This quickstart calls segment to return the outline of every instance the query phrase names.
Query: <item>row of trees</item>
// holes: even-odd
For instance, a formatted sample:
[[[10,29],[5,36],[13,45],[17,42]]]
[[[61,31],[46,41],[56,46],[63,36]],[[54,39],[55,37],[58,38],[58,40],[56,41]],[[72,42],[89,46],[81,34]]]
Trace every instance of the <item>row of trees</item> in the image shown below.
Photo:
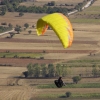
[[[52,64],[47,64],[49,65],[44,64],[40,65],[36,63],[37,64],[32,65],[34,64],[29,64],[27,65],[28,75],[27,73],[26,77],[30,76],[31,77],[56,77],[60,76],[60,75],[64,77],[65,76],[67,75],[67,67],[63,65],[62,67],[60,64],[58,64],[55,66]]]
[[[0,5],[2,5],[0,8],[0,15],[6,15],[4,14],[8,11],[12,11],[10,12],[14,11],[15,11],[15,10],[19,5],[19,3],[27,1],[25,0],[2,0],[0,3]]]
[[[27,69],[28,71],[24,73],[25,77],[29,77],[27,76],[32,77],[54,77],[63,76],[64,77],[70,74],[71,74],[69,70],[68,71],[69,66],[65,65],[57,64],[58,65],[48,64],[49,65],[44,64],[40,65],[37,63],[35,64],[29,64],[27,65]],[[95,65],[94,64],[92,70],[90,74],[92,74],[93,77],[99,77],[100,75],[100,69],[99,71],[100,68]],[[82,77],[80,73],[79,76],[81,76]]]
[[[70,9],[58,7],[50,7],[44,6],[42,7],[38,6],[40,7],[34,6],[28,6],[30,7],[23,6],[19,6],[15,8],[14,6],[14,9],[12,5],[11,7],[11,3],[9,6],[3,6],[0,8],[1,12],[0,15],[4,15],[7,11],[12,12],[22,12],[27,13],[25,12],[34,13],[52,13],[56,12],[69,13],[67,12],[72,10],[74,9]]]
[[[63,7],[57,7],[55,6],[55,2],[53,1],[49,2],[46,6],[46,3],[43,7],[32,5],[34,6],[25,7],[27,6],[19,6],[19,3],[26,1],[27,0],[3,0],[1,3],[1,5],[4,5],[0,8],[1,12],[0,14],[3,15],[7,12],[6,11],[12,12],[16,11],[17,12],[22,12],[37,13],[49,13],[60,12],[64,14],[66,14],[70,11],[73,11],[75,9],[79,10],[80,12],[80,9],[84,6],[82,5],[86,4],[86,1],[84,1],[81,3],[80,3],[73,8],[67,9],[69,8]],[[50,7],[51,6],[53,7]]]
[[[34,6],[27,7],[25,6],[19,6],[15,11],[19,12],[23,12],[36,13],[52,13],[56,12],[69,13],[67,12],[73,9],[62,8],[60,7],[50,7],[44,6],[42,7],[38,6],[40,7]]]

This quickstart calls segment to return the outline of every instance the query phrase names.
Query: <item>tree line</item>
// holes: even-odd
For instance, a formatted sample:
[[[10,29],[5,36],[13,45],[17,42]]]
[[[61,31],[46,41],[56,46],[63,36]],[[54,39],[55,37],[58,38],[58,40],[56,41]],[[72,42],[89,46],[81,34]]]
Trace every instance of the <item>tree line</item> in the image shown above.
[[[54,64],[47,64],[49,65],[43,64],[39,65],[38,63],[34,64],[31,64],[31,63],[27,65],[27,70],[29,71],[24,72],[25,77],[29,77],[27,76],[32,77],[54,77],[63,76],[63,77],[67,75],[67,66],[65,65],[56,64],[58,65],[54,66]]]
[[[50,77],[48,78],[55,77],[59,77],[60,76],[65,77],[70,75],[71,77],[71,72],[67,69],[71,66],[59,64],[53,65],[55,64],[47,64],[49,65],[43,64],[39,65],[38,63],[34,64],[31,63],[27,65],[27,71],[26,71],[22,73],[26,76],[24,77],[36,77],[34,78],[41,77],[45,77],[43,78]],[[90,72],[89,70],[90,73],[88,74],[93,75],[90,77],[100,77],[100,69],[97,65],[93,65],[92,67],[92,71]],[[78,76],[82,77],[82,76],[81,72]],[[85,76],[88,77],[88,76],[89,75]]]
[[[18,5],[22,2],[26,2],[28,0],[2,0],[0,5],[3,5],[0,7],[0,11],[1,9],[0,15],[3,15],[7,12],[5,11],[14,12],[22,12],[27,13],[25,12],[34,13],[50,13],[61,12],[59,13],[67,14],[69,12],[74,10],[75,9],[79,10],[84,6],[82,5],[86,4],[86,1],[84,1],[81,3],[79,3],[73,8],[68,9],[67,7],[63,7],[59,6],[60,7],[55,6],[55,2],[54,1],[48,2],[50,3],[45,4],[41,7],[39,6],[35,6],[35,5],[27,7],[23,5]],[[67,6],[67,4],[64,5]]]

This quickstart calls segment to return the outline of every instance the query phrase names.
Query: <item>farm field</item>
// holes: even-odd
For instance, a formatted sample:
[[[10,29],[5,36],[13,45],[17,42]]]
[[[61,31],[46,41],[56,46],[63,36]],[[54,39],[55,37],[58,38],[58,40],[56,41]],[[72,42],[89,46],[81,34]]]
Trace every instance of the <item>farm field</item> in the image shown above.
[[[77,4],[84,1],[85,0],[75,0],[73,5],[73,0],[66,0],[68,1],[64,0],[60,1],[62,0],[54,0],[56,4],[56,7],[59,7],[61,5],[67,4],[71,5],[72,3],[72,6],[67,6],[67,8],[74,8],[76,5]],[[22,5],[27,6],[27,7],[31,5],[31,6],[35,5],[38,6],[42,6],[49,3],[50,2],[52,1],[50,0],[37,0],[34,2],[29,2],[31,1],[21,3],[20,5]]]
[[[8,34],[0,36],[0,100],[66,100],[65,95],[66,92],[70,92],[72,93],[72,97],[67,99],[70,100],[99,100],[100,98],[100,87],[96,89],[95,85],[91,88],[87,86],[87,88],[79,88],[81,87],[75,88],[66,87],[60,88],[55,88],[57,87],[51,88],[38,88],[39,86],[46,85],[52,85],[54,80],[57,78],[49,79],[25,79],[22,73],[22,72],[27,71],[27,68],[26,68],[29,63],[36,64],[34,63],[45,64],[43,63],[48,64],[52,63],[55,64],[59,63],[64,64],[68,64],[69,66],[76,65],[78,66],[83,65],[91,65],[96,64],[100,66],[100,34],[100,21],[99,16],[100,0],[96,0],[92,6],[88,8],[83,11],[69,16],[69,18],[72,24],[74,31],[74,39],[73,43],[71,47],[66,49],[63,49],[62,44],[60,43],[58,38],[52,30],[47,30],[44,36],[37,36],[35,28],[32,28],[32,25],[36,25],[37,20],[47,14],[41,14],[25,13],[23,17],[18,17],[18,13],[13,12],[13,13],[9,12],[5,15],[4,16],[0,16],[0,23],[7,22],[5,23],[10,23],[14,26],[19,25],[21,25],[23,28],[25,23],[27,23],[31,26],[25,30],[21,30],[23,31],[19,33],[21,34],[15,34],[13,38],[6,38],[10,36]],[[83,74],[83,76],[86,76],[88,72],[92,72],[92,68],[88,66],[89,67],[71,67],[67,70],[72,73],[71,76],[65,77],[63,78],[64,82],[71,83],[73,82],[72,77],[76,75]],[[99,84],[100,82],[100,78],[87,78],[83,77],[80,82],[79,80],[79,85],[84,84]],[[70,4],[71,3],[75,2],[76,3],[84,1],[82,0],[67,0]],[[45,0],[37,0],[37,5],[39,5],[39,2],[45,2]],[[33,30],[31,34],[28,33],[29,30]],[[89,61],[83,62],[82,62],[84,59]],[[59,3],[60,0],[55,0]],[[65,3],[66,0],[61,0]],[[16,58],[13,57],[17,55],[18,57]],[[96,62],[91,62],[94,60]],[[43,57],[43,59],[40,58]]]

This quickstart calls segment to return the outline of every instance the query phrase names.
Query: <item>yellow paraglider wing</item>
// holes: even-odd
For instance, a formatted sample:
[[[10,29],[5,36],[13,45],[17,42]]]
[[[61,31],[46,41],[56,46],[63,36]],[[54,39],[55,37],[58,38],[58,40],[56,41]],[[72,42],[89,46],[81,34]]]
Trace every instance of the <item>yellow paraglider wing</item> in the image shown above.
[[[72,43],[73,39],[73,31],[72,26],[70,22],[67,17],[60,13],[52,13],[54,14],[50,14],[45,16],[41,18],[37,21],[37,27],[36,25],[37,29],[37,34],[40,35],[44,34],[45,32],[48,28],[48,26],[50,26],[59,38],[64,48],[70,47]]]

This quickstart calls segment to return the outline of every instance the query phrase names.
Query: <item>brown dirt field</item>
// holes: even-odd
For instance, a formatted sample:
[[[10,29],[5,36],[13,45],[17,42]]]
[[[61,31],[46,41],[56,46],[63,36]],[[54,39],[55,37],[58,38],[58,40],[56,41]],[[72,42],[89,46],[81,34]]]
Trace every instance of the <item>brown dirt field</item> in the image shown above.
[[[45,15],[46,14],[37,14],[29,13],[25,13],[24,16],[20,17],[19,18],[19,13],[15,12],[12,13],[8,12],[10,13],[6,13],[6,15],[0,17],[0,23],[7,22],[7,24],[11,23],[13,26],[20,25],[20,26],[24,26],[25,23],[27,23],[31,26],[35,24],[36,24],[37,19],[38,19]]]
[[[25,33],[23,33],[15,35],[15,37],[10,39],[9,38],[5,38],[5,36],[2,36],[0,39],[0,52],[4,52],[8,51],[13,52],[27,52],[42,53],[45,49],[45,54],[44,56],[45,60],[29,59],[13,59],[9,58],[5,59],[1,58],[0,63],[3,64],[7,63],[8,65],[10,64],[14,66],[25,66],[25,64],[27,64],[31,62],[34,63],[52,63],[50,62],[54,63],[59,60],[64,60],[62,61],[73,59],[84,56],[89,55],[91,53],[95,53],[99,51],[99,36],[97,39],[98,33],[97,31],[94,35],[94,33],[92,29],[88,34],[87,31],[81,31],[77,30],[79,31],[75,31],[75,41],[74,39],[73,44],[70,48],[66,49],[63,49],[61,46],[61,44],[58,39],[55,35],[56,34],[51,34],[54,32],[52,31],[48,31],[48,35],[46,36],[39,37],[35,35],[35,32],[32,33],[32,35],[25,35]],[[73,26],[77,29],[79,26],[81,30],[88,30],[87,27],[83,27],[84,25],[85,24],[81,24],[79,25],[77,24]],[[90,27],[91,27],[91,25],[87,25]],[[96,27],[96,25],[93,26]],[[87,35],[87,37],[84,36]],[[49,48],[48,46],[49,43]],[[98,31],[98,28],[97,29]]]
[[[41,64],[45,64],[54,63],[61,60],[57,59],[43,59],[45,60],[37,59],[24,59],[26,58],[23,59],[19,58],[21,59],[13,58],[0,58],[0,64],[5,65],[5,64],[9,66],[18,66],[25,67],[30,63],[35,64],[36,63]]]
[[[44,40],[40,39],[42,40],[38,39],[25,39],[13,38],[9,39],[5,38],[0,38],[0,42],[15,42],[19,43],[17,42],[28,43],[60,43],[60,41],[58,40]],[[95,45],[99,42],[97,41],[89,41],[91,40],[87,41],[80,41],[76,40],[76,42],[74,39],[73,43],[76,44],[95,44]]]
[[[2,91],[0,91],[0,99],[2,100],[3,97],[3,100],[29,100],[33,96],[34,97],[36,96],[36,93],[38,90],[35,89],[28,86],[16,86],[14,87],[12,86],[12,87],[11,86],[9,87],[9,86],[2,87],[0,86],[0,90],[2,90]],[[2,89],[3,89],[3,90]]]
[[[82,54],[86,53],[84,54],[88,53],[86,54],[93,53],[97,52],[97,50],[45,50],[45,53],[78,53],[76,54],[84,53]],[[43,53],[44,50],[27,50],[23,49],[25,50],[12,49],[5,49],[7,50],[3,49],[0,49],[0,52],[7,52],[5,51],[14,52],[27,52],[25,53],[29,52],[30,54],[30,52],[37,53]]]
[[[96,2],[94,2],[93,6],[100,6],[100,0],[96,0]]]

